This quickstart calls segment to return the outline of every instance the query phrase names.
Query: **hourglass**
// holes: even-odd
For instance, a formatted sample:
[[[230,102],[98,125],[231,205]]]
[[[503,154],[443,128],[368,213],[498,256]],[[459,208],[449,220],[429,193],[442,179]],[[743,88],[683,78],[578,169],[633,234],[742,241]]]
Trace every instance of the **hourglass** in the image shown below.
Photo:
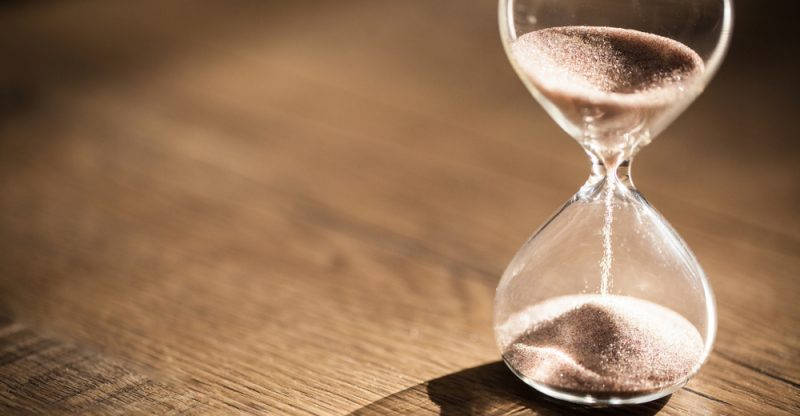
[[[720,65],[730,37],[733,11],[730,0],[499,0],[499,16],[502,41],[515,71],[546,112],[583,147],[592,164],[590,178],[564,206],[525,242],[506,269],[496,291],[494,320],[496,339],[506,365],[523,381],[549,396],[577,403],[614,404],[640,403],[660,398],[680,388],[696,373],[709,355],[716,331],[716,312],[713,296],[703,270],[683,240],[634,187],[630,172],[632,157],[668,125],[701,92]]]

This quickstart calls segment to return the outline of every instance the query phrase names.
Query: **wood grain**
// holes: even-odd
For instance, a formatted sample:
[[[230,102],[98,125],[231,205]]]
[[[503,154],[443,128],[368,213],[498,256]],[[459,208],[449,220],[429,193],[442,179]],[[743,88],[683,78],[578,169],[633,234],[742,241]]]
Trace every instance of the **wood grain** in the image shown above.
[[[782,52],[762,46],[791,33],[761,29],[759,15],[784,15],[773,6],[738,4],[737,36],[726,65],[702,97],[639,157],[635,171],[637,184],[690,244],[710,277],[719,303],[719,332],[713,355],[697,376],[671,397],[642,406],[600,410],[553,402],[521,385],[499,362],[491,330],[492,299],[499,274],[522,241],[576,190],[588,172],[579,148],[554,126],[523,89],[504,57],[496,35],[495,2],[344,2],[312,4],[114,2],[12,3],[0,8],[0,49],[9,63],[0,69],[0,397],[0,414],[446,414],[800,414],[800,224],[796,219],[799,191],[796,98],[785,86],[795,81]],[[761,82],[753,82],[756,60]]]
[[[8,322],[0,330],[0,369],[3,375],[4,393],[0,402],[0,411],[4,414],[73,414],[78,413],[109,414],[199,414],[205,412],[202,400],[154,381],[147,376],[132,372],[124,366],[93,351],[60,341],[44,337],[21,325]]]

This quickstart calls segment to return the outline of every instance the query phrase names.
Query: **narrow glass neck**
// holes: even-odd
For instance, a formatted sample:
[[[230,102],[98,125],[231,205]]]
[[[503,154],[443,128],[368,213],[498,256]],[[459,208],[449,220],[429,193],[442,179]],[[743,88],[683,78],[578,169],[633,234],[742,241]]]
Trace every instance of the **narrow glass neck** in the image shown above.
[[[607,165],[595,157],[592,161],[591,173],[590,175],[600,181],[608,180],[615,181],[629,189],[635,189],[632,178],[631,168],[632,164],[632,159],[623,160],[616,165]]]
[[[631,174],[632,159],[622,159],[604,161],[588,151],[587,153],[592,164],[590,175],[586,182],[579,193],[580,197],[591,199],[599,195],[610,186],[613,192],[621,196],[635,190]]]

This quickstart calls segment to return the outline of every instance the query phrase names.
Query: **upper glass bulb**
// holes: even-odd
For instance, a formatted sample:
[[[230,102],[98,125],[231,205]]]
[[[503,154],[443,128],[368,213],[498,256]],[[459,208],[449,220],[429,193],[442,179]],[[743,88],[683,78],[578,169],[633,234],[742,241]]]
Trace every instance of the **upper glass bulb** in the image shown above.
[[[622,152],[622,158],[627,159],[659,133],[701,92],[718,68],[727,49],[732,23],[731,2],[724,0],[519,0],[501,0],[499,13],[501,38],[513,66],[533,95],[562,128],[586,148],[599,154]]]

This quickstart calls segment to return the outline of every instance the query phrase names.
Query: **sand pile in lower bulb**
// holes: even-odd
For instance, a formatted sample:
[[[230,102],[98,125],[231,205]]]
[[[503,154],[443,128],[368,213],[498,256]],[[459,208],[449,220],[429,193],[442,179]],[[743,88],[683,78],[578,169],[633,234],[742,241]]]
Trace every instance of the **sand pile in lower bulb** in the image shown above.
[[[504,357],[511,367],[527,379],[559,390],[589,394],[637,394],[657,391],[681,381],[695,371],[702,362],[704,346],[702,338],[695,327],[678,313],[654,303],[630,297],[611,295],[578,295],[555,298],[536,305],[511,317],[500,329],[506,333],[519,335],[504,348]]]

